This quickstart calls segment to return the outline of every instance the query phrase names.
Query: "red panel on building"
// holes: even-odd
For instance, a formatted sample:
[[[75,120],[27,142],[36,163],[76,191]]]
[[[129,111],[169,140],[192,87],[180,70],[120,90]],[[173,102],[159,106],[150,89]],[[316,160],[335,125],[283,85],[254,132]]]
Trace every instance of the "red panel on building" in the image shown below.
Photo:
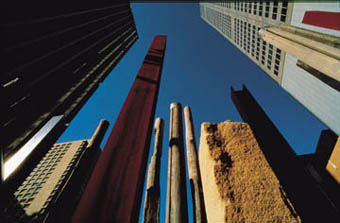
[[[166,36],[161,36],[157,35],[154,39],[128,95],[102,153],[98,161],[80,202],[73,216],[72,222],[90,223],[97,222],[138,222],[139,211],[142,195],[151,137],[155,111],[157,100],[163,61],[166,43]]]
[[[320,27],[325,28],[336,30],[340,30],[340,12],[336,12],[318,11],[306,11],[302,22],[304,24]]]

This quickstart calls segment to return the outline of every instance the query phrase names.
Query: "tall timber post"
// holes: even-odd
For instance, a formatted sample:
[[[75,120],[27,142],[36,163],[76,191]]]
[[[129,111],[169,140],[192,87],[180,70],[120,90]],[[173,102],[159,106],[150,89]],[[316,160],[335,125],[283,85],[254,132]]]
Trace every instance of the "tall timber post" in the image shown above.
[[[183,136],[182,111],[182,105],[178,103],[172,103],[170,107],[170,123],[169,146],[169,153],[168,180],[166,212],[166,223],[177,223],[188,222],[187,203],[186,185],[185,162],[185,158]]]

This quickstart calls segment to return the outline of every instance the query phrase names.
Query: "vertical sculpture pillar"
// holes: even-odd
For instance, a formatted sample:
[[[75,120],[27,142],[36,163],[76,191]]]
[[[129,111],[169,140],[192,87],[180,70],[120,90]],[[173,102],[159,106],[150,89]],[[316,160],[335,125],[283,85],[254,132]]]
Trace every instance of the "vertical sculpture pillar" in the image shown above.
[[[183,134],[182,117],[181,112],[182,108],[179,103],[172,103],[170,107],[170,123],[169,146],[168,187],[167,191],[166,218],[166,223],[179,223],[188,221],[187,206],[186,184],[185,167],[185,158],[184,151]]]
[[[154,151],[149,166],[147,180],[147,184],[145,198],[143,220],[144,223],[159,223],[160,205],[160,162],[162,151],[162,142],[164,127],[164,120],[158,117],[155,122],[155,126]]]
[[[154,39],[122,108],[102,153],[97,163],[82,197],[72,218],[73,222],[89,223],[96,222],[138,222],[139,212],[145,176],[147,160],[151,138],[154,117],[159,87],[166,42],[166,36],[161,36],[157,35]]]
[[[103,119],[102,119],[96,129],[92,136],[88,145],[88,147],[99,148],[100,145],[102,141],[109,126],[109,122],[107,120]]]
[[[197,151],[196,147],[194,129],[192,116],[190,107],[185,105],[184,112],[185,120],[186,138],[186,142],[187,160],[189,177],[193,202],[194,218],[194,222],[198,223],[207,222],[204,203],[201,179],[199,166],[197,158]]]

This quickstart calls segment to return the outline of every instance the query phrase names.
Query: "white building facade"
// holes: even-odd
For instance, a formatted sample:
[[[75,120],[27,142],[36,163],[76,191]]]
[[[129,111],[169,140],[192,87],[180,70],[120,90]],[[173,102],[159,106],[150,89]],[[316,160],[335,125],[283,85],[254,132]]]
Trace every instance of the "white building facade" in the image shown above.
[[[233,1],[222,1],[218,3],[200,3],[200,10],[201,18],[218,31],[236,47],[245,54],[265,72],[278,84],[282,87],[322,122],[338,135],[340,135],[340,94],[339,83],[335,80],[331,80],[332,84],[319,78],[300,66],[297,59],[261,39],[258,31],[262,28],[270,26],[278,26],[282,24],[289,24],[298,27],[338,37],[340,36],[340,29],[338,24],[334,21],[329,23],[324,25],[319,21],[322,16],[326,24],[328,15],[331,20],[340,15],[340,3],[296,3],[289,1],[272,2],[266,1],[239,2]],[[321,17],[311,21],[311,16],[305,17],[309,13],[321,13]]]

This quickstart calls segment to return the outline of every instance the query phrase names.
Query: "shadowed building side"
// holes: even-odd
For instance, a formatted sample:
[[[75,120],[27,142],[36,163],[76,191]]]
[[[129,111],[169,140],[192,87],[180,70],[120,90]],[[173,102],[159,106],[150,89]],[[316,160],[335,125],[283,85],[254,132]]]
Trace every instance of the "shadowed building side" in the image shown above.
[[[145,198],[143,218],[143,223],[159,223],[160,213],[160,165],[162,150],[162,146],[164,127],[164,120],[158,117],[155,122],[154,132],[155,132],[154,146],[154,150],[149,166],[147,180],[147,185],[146,189]]]
[[[328,198],[332,204],[337,210],[340,214],[340,200],[339,193],[340,195],[339,180],[339,171],[340,161],[339,157],[340,145],[340,137],[338,136],[330,130],[323,130],[319,138],[315,153],[311,154],[300,155],[299,157],[304,164],[305,169],[308,174],[314,179],[318,186]]]
[[[102,153],[98,161],[80,202],[73,216],[73,222],[137,222],[139,214],[145,176],[146,167],[152,132],[152,127],[157,100],[159,88],[166,43],[166,36],[157,35],[154,39],[122,108]]]
[[[0,51],[0,57],[4,58],[0,75],[0,105],[1,109],[0,130],[2,137],[0,144],[3,163],[2,169],[5,189],[1,189],[1,199],[0,204],[6,204],[6,196],[14,191],[22,182],[37,164],[67,127],[70,122],[133,44],[138,38],[137,32],[129,2],[100,0],[96,1],[83,1],[79,0],[69,1],[48,2],[41,0],[37,0],[33,2],[4,0],[2,18],[0,23],[2,47]],[[7,168],[7,162],[24,148],[28,148],[29,152],[12,168]]]

